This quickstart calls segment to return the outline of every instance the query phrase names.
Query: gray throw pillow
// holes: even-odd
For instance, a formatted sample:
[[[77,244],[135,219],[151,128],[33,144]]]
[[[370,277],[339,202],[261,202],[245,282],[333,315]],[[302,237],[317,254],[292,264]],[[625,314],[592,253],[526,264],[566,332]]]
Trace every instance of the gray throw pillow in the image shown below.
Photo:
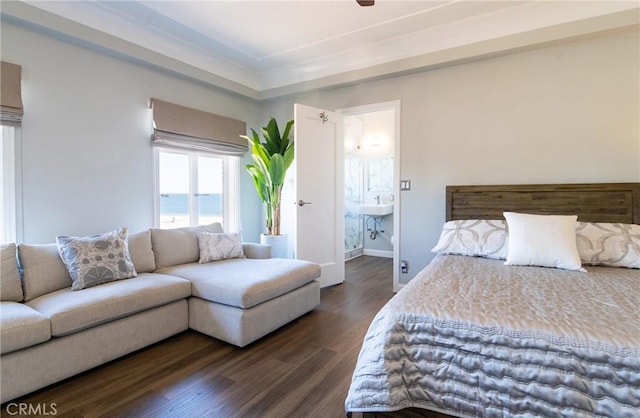
[[[233,258],[244,258],[243,248],[239,233],[211,233],[199,231],[197,232],[200,254],[199,263],[204,263]]]
[[[127,241],[127,228],[123,227],[111,232],[87,237],[78,237],[60,236],[56,237],[59,253],[72,279],[72,290],[78,290],[117,280],[136,277],[137,273],[130,257]]]

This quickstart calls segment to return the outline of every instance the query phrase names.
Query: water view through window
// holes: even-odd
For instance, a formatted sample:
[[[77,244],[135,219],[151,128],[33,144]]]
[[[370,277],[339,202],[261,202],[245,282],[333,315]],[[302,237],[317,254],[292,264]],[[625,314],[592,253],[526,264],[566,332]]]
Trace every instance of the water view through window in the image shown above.
[[[160,223],[160,228],[174,228],[219,222],[223,223],[223,160],[219,158],[161,151],[159,155],[159,185],[160,197],[159,201]]]

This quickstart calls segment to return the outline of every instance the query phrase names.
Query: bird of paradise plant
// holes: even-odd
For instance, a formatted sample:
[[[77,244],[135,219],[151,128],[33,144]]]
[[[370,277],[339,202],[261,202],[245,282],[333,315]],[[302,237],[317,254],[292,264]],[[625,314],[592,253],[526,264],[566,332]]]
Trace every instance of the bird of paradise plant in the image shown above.
[[[291,120],[286,124],[285,131],[281,135],[276,119],[271,117],[266,127],[262,127],[261,130],[264,141],[263,143],[258,133],[252,129],[252,136],[241,135],[250,141],[253,163],[245,166],[246,170],[251,176],[260,199],[266,206],[266,226],[268,235],[280,235],[281,203],[281,195],[286,173],[294,158],[294,142],[288,138],[295,121]]]

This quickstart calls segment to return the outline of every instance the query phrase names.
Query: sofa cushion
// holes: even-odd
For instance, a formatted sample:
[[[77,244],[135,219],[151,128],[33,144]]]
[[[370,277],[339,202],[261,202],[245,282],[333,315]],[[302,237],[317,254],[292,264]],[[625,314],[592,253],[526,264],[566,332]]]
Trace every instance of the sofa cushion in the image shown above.
[[[16,245],[14,243],[4,244],[0,246],[0,301],[12,301],[19,302],[23,300],[23,292],[17,265]]]
[[[170,274],[188,279],[192,282],[192,294],[197,297],[211,301],[242,308],[249,308],[298,288],[312,281],[320,276],[321,271],[319,265],[305,261],[290,259],[245,259],[237,258],[203,264],[194,263],[166,268],[158,271],[160,273]]]
[[[0,302],[0,354],[4,354],[24,348],[49,340],[51,337],[51,328],[49,319],[45,316],[25,304],[14,302]]]
[[[152,250],[151,237],[150,229],[145,231],[140,232],[128,235],[128,246],[130,255],[136,271],[139,273],[152,272],[156,269],[154,254]]]
[[[19,267],[22,271],[23,288],[25,302],[42,295],[71,286],[72,282],[71,278],[59,254],[57,244],[38,245],[18,244],[18,259]]]
[[[104,323],[148,309],[186,298],[191,295],[191,285],[188,281],[174,276],[151,273],[143,273],[132,279],[112,282],[93,287],[77,292],[67,288],[44,295],[30,301],[28,305],[40,312],[51,320],[51,334],[55,337],[71,334]]]
[[[208,225],[171,229],[151,229],[151,236],[152,246],[155,257],[156,269],[172,266],[199,261],[199,248],[197,234],[198,231],[217,233],[222,233],[223,229],[220,223],[215,223]]]
[[[247,258],[262,259],[271,258],[271,246],[257,243],[242,242],[243,252]]]

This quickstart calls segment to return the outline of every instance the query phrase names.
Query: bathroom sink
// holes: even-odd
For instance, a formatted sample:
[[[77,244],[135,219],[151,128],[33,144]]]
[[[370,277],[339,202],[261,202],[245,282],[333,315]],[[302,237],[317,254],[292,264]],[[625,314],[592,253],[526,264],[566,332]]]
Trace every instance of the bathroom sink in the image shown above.
[[[357,210],[359,214],[373,216],[382,216],[390,214],[393,212],[393,203],[387,203],[385,204],[366,204],[357,206]]]

